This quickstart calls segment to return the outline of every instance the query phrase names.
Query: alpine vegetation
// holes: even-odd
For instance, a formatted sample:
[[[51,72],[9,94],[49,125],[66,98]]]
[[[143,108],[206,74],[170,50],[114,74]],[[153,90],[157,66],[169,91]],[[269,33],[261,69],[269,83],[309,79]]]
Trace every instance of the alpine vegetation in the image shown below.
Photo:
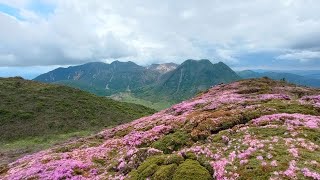
[[[274,81],[267,78],[244,80],[229,84],[218,85],[191,99],[149,116],[111,128],[106,129],[95,135],[58,146],[24,157],[2,167],[0,179],[125,179],[136,180],[145,179],[164,180],[168,179],[181,180],[189,179],[206,180],[215,179],[219,180],[232,179],[320,179],[320,90],[288,84],[282,81]]]

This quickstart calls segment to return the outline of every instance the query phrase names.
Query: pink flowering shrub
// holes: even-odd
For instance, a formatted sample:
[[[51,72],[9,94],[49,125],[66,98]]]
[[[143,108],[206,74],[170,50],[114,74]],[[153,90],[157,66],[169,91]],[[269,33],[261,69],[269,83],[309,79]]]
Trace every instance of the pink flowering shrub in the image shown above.
[[[319,158],[320,146],[317,136],[320,129],[320,117],[315,110],[313,115],[296,113],[292,114],[286,113],[286,107],[280,113],[277,107],[266,107],[267,101],[274,102],[283,102],[287,106],[299,103],[311,104],[316,108],[319,104],[320,95],[313,93],[319,91],[305,90],[312,96],[306,96],[299,99],[294,93],[297,87],[265,79],[236,82],[228,85],[221,85],[210,88],[208,92],[159,112],[113,128],[106,129],[94,136],[70,143],[80,143],[68,152],[58,151],[54,148],[23,157],[8,165],[7,171],[0,174],[0,178],[5,180],[36,179],[99,179],[123,180],[137,174],[139,168],[146,179],[153,179],[154,174],[162,177],[163,173],[158,171],[167,169],[173,177],[179,164],[189,159],[199,162],[199,166],[216,180],[237,179],[301,179],[305,178],[320,179],[320,162]],[[148,158],[152,163],[150,168],[144,167]],[[250,90],[249,86],[254,89],[252,93],[244,93],[243,89]],[[300,87],[299,92],[305,89]],[[177,164],[169,164],[173,162]]]
[[[320,117],[318,116],[307,115],[301,114],[290,114],[282,113],[280,114],[275,114],[263,116],[259,118],[252,120],[253,124],[259,125],[268,124],[275,122],[284,122],[285,126],[286,124],[288,128],[291,127],[293,128],[299,126],[315,129],[320,127]]]
[[[318,173],[311,171],[307,168],[303,168],[302,171],[303,175],[306,177],[312,178],[316,180],[320,180],[320,173]]]
[[[309,102],[316,107],[320,107],[320,95],[316,95],[312,96],[305,96],[300,99],[302,103]]]
[[[258,98],[262,100],[273,100],[277,99],[284,100],[290,100],[290,97],[288,95],[284,94],[263,94],[258,97]]]

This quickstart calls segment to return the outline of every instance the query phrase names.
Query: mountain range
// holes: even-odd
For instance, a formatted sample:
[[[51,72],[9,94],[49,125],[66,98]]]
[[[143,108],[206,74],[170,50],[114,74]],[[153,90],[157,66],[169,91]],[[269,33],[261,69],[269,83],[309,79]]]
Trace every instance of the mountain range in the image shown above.
[[[257,72],[250,70],[247,70],[243,71],[237,72],[238,75],[244,79],[253,78],[269,77],[270,78],[276,80],[284,80],[289,82],[292,83],[305,86],[314,87],[320,87],[320,79],[314,78],[317,75],[315,75],[311,77],[304,76],[291,73],[283,72],[277,72],[269,71],[261,72]]]
[[[34,80],[48,83],[62,84],[82,89],[100,96],[108,96],[116,100],[144,105],[159,110],[166,108],[173,104],[177,103],[192,97],[198,93],[205,91],[210,87],[222,83],[227,83],[236,81],[242,79],[268,77],[275,80],[285,80],[291,83],[312,87],[320,87],[320,79],[315,79],[317,71],[310,72],[300,71],[296,71],[300,73],[308,75],[304,76],[286,72],[258,71],[259,72],[248,70],[235,72],[225,64],[221,62],[213,64],[208,60],[193,60],[189,59],[179,65],[174,63],[154,64],[145,67],[138,65],[131,61],[127,62],[114,61],[110,64],[99,62],[89,63],[78,66],[71,66],[67,68],[59,68],[36,77]]]
[[[146,101],[150,104],[154,105],[154,108],[158,109],[157,105],[162,104],[161,109],[165,108],[173,104],[191,97],[198,93],[207,89],[211,86],[222,83],[228,83],[241,79],[238,75],[226,65],[221,62],[213,64],[208,60],[187,60],[180,65],[172,63],[160,64],[154,64],[146,67],[140,66],[132,62],[123,62],[115,61],[110,64],[100,62],[90,63],[78,66],[73,66],[66,68],[59,68],[36,77],[34,80],[47,83],[57,83],[79,88],[101,96],[109,96],[126,101],[129,97],[139,103],[146,105]],[[122,96],[125,91],[126,96]]]
[[[251,179],[305,179],[316,180],[320,179],[320,90],[286,83],[285,81],[275,81],[268,78],[243,80],[228,84],[217,85],[190,99],[154,114],[121,125],[106,129],[91,136],[61,144],[19,159],[12,163],[0,166],[0,179],[8,180],[15,179],[79,179],[142,180],[146,179],[159,180],[200,180]],[[49,91],[48,96],[55,92]],[[77,97],[72,101],[77,102]]]

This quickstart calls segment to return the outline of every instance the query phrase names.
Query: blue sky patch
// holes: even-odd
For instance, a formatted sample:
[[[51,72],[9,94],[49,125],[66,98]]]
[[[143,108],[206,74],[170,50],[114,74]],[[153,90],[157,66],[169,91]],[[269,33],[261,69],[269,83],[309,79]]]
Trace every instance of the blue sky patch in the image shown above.
[[[50,4],[40,0],[34,0],[28,5],[27,9],[34,12],[35,13],[43,17],[46,17],[53,13],[55,9],[55,6],[52,4]]]
[[[16,8],[12,7],[2,3],[0,3],[0,12],[7,14],[16,18],[20,20],[23,20],[23,18],[20,13],[20,10]]]

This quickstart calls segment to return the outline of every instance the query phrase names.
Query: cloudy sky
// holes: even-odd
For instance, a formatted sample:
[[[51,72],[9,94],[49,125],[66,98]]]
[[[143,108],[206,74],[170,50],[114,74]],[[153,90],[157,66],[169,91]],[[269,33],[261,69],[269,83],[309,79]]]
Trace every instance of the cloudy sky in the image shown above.
[[[0,76],[16,74],[31,77],[59,66],[75,65],[92,61],[99,61],[110,62],[116,59],[124,61],[130,60],[142,65],[163,62],[174,62],[179,63],[187,59],[209,59],[213,62],[223,61],[235,69],[320,69],[320,0],[189,0],[57,0],[0,0]]]

